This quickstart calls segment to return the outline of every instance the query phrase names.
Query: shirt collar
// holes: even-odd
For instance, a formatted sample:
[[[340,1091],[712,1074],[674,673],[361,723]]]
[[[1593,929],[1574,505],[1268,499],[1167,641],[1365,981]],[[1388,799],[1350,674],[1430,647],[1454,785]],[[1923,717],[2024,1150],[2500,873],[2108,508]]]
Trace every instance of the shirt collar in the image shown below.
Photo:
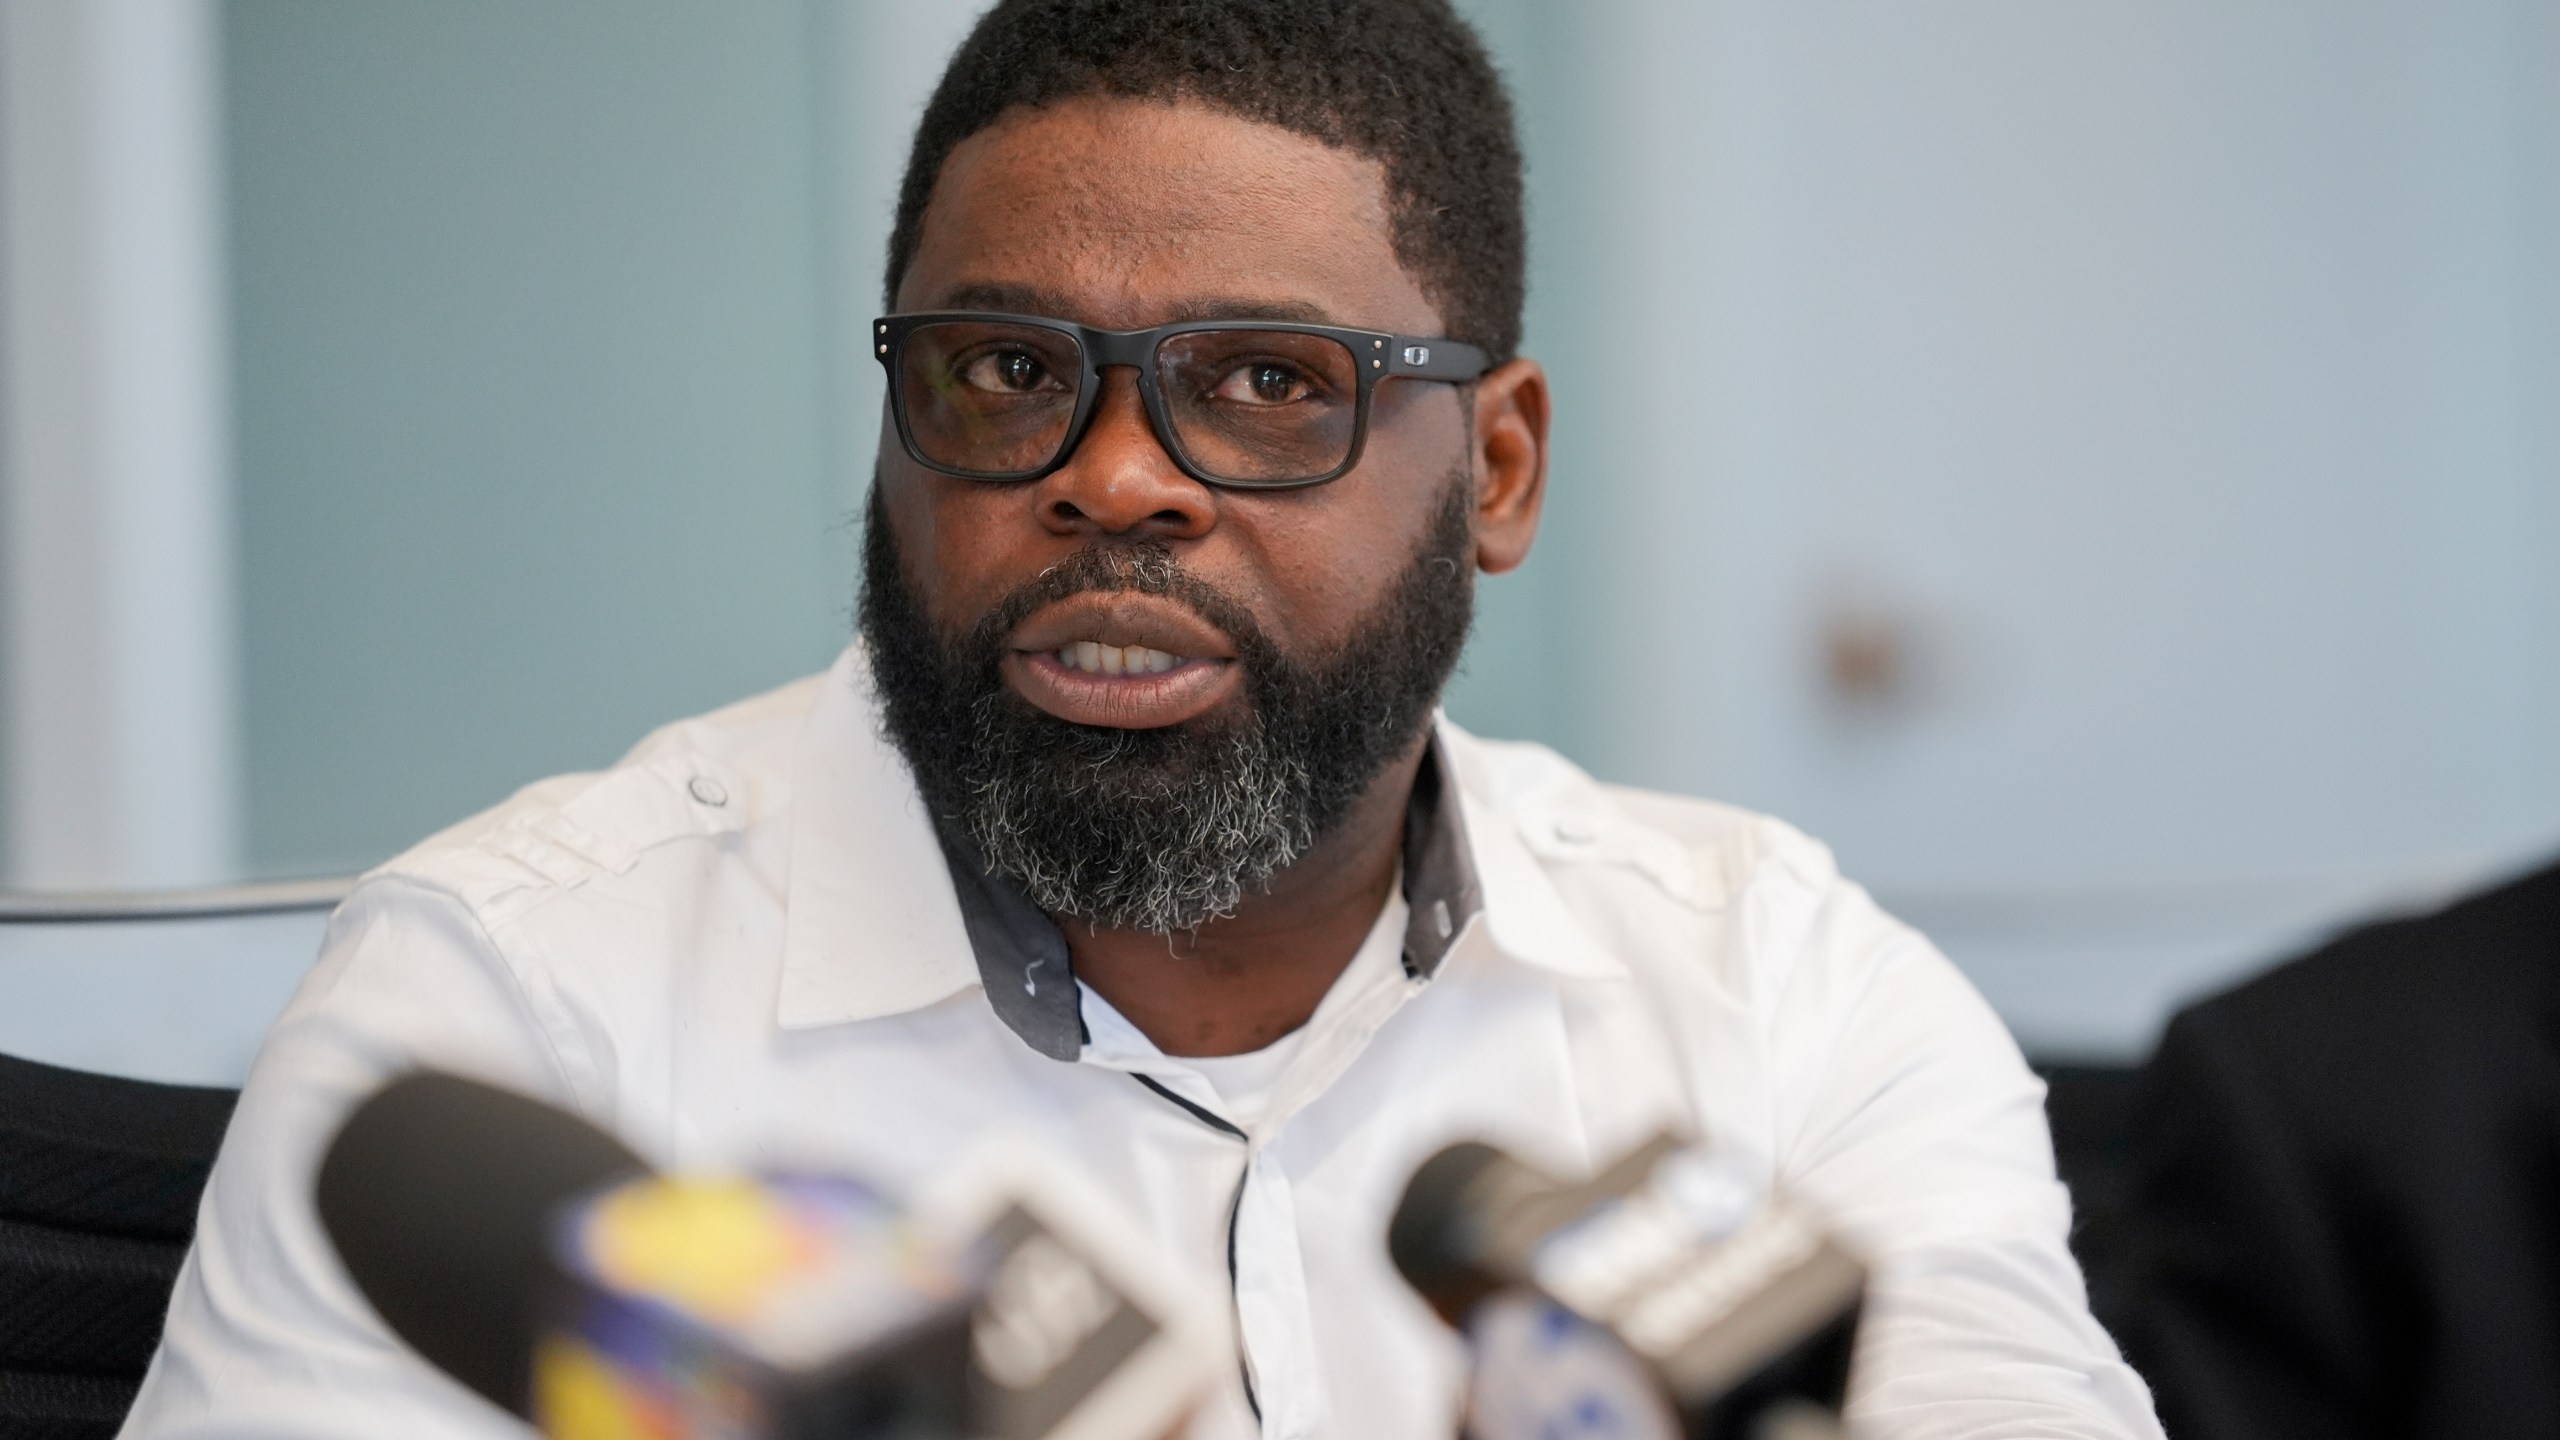
[[[1453,829],[1470,863],[1479,912],[1473,922],[1460,918],[1450,950],[1490,951],[1493,956],[1573,978],[1606,979],[1626,976],[1625,964],[1595,937],[1569,904],[1548,869],[1525,844],[1503,786],[1488,759],[1489,746],[1443,718],[1439,720],[1434,744],[1444,792],[1455,797],[1449,808],[1463,823]],[[1425,902],[1416,900],[1414,926],[1434,923]]]
[[[799,744],[796,760],[783,978],[776,1019],[788,1029],[885,1017],[924,1008],[974,985],[983,986],[991,1008],[1032,1048],[1055,1059],[1074,1060],[1083,1045],[1083,1024],[1063,935],[1049,918],[930,821],[905,762],[880,729],[869,667],[857,644],[830,671]],[[1522,961],[1572,975],[1623,973],[1581,925],[1510,826],[1469,793],[1463,750],[1474,743],[1444,719],[1438,722],[1407,813],[1403,861],[1409,914],[1403,951],[1408,974],[1428,979],[1479,929],[1494,948]]]
[[[1458,940],[1483,911],[1485,891],[1479,878],[1462,791],[1452,774],[1445,739],[1437,726],[1408,804],[1402,857],[1405,892],[1410,908],[1402,954],[1407,972],[1422,979],[1436,975]]]
[[[905,762],[880,731],[869,668],[859,645],[845,651],[824,679],[795,753],[784,960],[776,1020],[786,1029],[879,1018],[923,1008],[979,982],[959,902],[929,819]]]

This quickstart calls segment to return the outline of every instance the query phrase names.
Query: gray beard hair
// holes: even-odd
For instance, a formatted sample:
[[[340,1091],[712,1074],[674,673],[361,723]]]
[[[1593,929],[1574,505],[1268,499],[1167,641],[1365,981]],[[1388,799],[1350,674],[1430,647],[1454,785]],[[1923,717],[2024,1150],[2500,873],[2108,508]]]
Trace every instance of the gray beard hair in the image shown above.
[[[975,785],[966,824],[992,870],[1012,878],[1032,904],[1053,914],[1074,916],[1096,926],[1164,934],[1193,930],[1234,913],[1244,896],[1302,857],[1315,843],[1306,766],[1275,753],[1258,726],[1220,738],[1218,756],[1197,783],[1141,796],[1114,782],[1107,766],[1078,767],[1066,784],[1044,791],[1011,775],[991,775]],[[1109,824],[1095,826],[1095,845],[1070,851],[1045,842],[1027,818],[1062,801],[1090,805]]]

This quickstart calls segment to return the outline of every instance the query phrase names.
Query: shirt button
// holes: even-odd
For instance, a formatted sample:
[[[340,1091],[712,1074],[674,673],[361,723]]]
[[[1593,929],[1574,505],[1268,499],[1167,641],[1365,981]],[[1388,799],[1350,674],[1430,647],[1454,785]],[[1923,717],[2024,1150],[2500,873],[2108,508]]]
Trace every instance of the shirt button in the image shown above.
[[[729,797],[724,787],[716,781],[706,776],[696,776],[690,780],[687,787],[692,798],[705,805],[713,807],[724,807]]]

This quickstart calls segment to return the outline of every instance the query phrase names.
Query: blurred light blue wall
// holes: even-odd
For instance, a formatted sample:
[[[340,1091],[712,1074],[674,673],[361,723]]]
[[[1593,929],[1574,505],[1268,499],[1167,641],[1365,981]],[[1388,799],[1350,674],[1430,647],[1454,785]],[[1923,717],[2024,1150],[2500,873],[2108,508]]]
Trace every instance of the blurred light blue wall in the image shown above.
[[[1556,377],[1557,457],[1547,531],[1526,570],[1493,583],[1452,711],[1487,732],[1548,740],[1609,778],[1726,796],[1801,822],[1949,948],[2032,1040],[2101,1051],[2137,1045],[2166,1003],[2359,909],[2474,877],[2560,841],[2560,432],[2554,419],[2560,26],[2533,0],[2175,0],[2129,5],[1474,0],[1520,102],[1533,186],[1532,346]],[[914,112],[971,7],[946,3],[230,0],[227,17],[252,857],[267,872],[364,864],[550,770],[604,764],[648,726],[820,666],[842,641],[879,390],[852,337],[871,311],[888,200]]]
[[[817,47],[811,8],[794,0],[338,3],[334,0],[234,0],[225,27],[237,363],[240,554],[244,585],[249,856],[269,874],[367,864],[551,771],[605,765],[649,727],[825,665],[846,635],[854,493],[832,453],[833,382],[824,312]]]
[[[2560,79],[2550,7],[2514,0],[2076,5],[1800,3],[1480,7],[1524,97],[1540,258],[1530,340],[1558,371],[1557,493],[1530,596],[1547,649],[1534,672],[1487,667],[1459,707],[1533,722],[1608,775],[1769,807],[1833,842],[1850,871],[1933,934],[2037,1043],[2106,1051],[2139,1043],[2164,1005],[2372,907],[2412,902],[2560,847],[2554,411],[2551,103]],[[1835,672],[1862,645],[1896,660],[1895,683],[1861,692]]]

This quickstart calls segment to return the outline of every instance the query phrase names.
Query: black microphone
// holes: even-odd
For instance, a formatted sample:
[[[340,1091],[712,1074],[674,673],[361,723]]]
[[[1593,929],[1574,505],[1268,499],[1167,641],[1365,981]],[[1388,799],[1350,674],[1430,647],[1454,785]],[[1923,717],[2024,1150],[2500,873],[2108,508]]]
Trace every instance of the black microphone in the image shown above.
[[[1476,1360],[1467,1427],[1474,1440],[1613,1434],[1677,1440],[1755,1440],[1836,1435],[1866,1284],[1866,1268],[1803,1210],[1780,1196],[1763,1203],[1749,1177],[1710,1152],[1659,1136],[1580,1185],[1562,1181],[1485,1144],[1452,1145],[1417,1169],[1390,1224],[1387,1247],[1399,1271],[1445,1321],[1467,1333]]]
[[[316,1194],[321,1220],[358,1287],[404,1343],[463,1384],[548,1434],[603,1440],[720,1435],[745,1440],[1155,1440],[1175,1427],[1233,1362],[1224,1310],[1166,1274],[1108,1204],[1034,1146],[997,1144],[906,1208],[854,1179],[816,1176],[662,1176],[587,1121],[529,1099],[445,1074],[402,1077],[358,1107],[323,1160]]]
[[[418,1072],[397,1079],[358,1106],[331,1144],[318,1171],[315,1199],[320,1220],[356,1285],[393,1332],[436,1367],[518,1418],[530,1416],[530,1369],[539,1318],[532,1278],[549,1272],[549,1219],[572,1199],[616,1182],[649,1175],[650,1167],[616,1138],[550,1106],[511,1092],[442,1073]]]

